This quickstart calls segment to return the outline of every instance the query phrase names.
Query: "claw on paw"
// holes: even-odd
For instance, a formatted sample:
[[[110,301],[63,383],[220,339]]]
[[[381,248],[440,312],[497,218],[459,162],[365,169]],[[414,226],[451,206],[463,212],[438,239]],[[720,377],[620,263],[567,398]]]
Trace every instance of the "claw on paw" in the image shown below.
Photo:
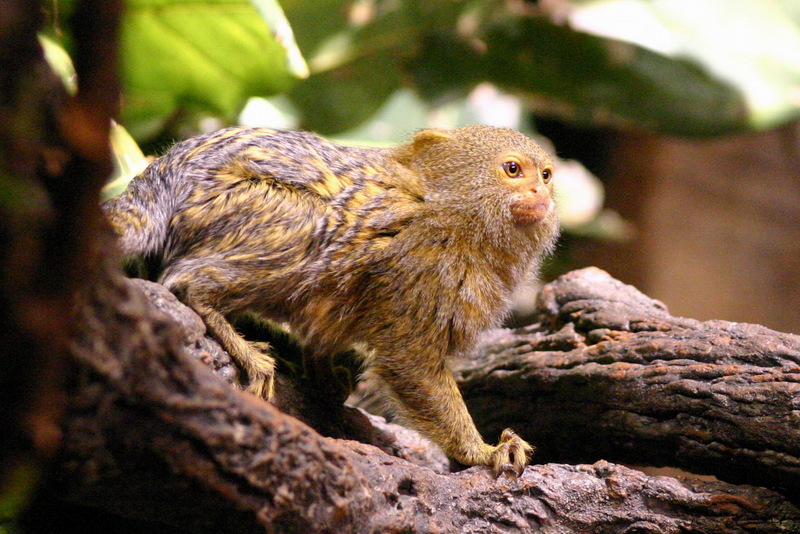
[[[253,351],[246,367],[250,381],[247,390],[255,395],[268,401],[272,400],[274,392],[275,360],[269,355],[270,345],[267,343],[251,343],[251,347],[256,350]]]
[[[499,443],[491,454],[491,464],[495,477],[505,472],[512,472],[517,476],[521,475],[526,464],[530,461],[534,448],[510,429],[505,429],[501,435]]]
[[[271,401],[274,393],[274,375],[270,374],[271,375],[260,375],[253,378],[253,379],[247,388],[247,390],[255,395],[268,401]]]

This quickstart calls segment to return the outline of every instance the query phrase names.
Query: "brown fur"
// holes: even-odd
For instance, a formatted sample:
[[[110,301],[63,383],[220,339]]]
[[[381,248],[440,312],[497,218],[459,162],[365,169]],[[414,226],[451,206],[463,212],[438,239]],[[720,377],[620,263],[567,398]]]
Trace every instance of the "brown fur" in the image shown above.
[[[133,180],[126,192],[103,205],[128,254],[156,258],[161,268],[159,279],[204,319],[210,333],[244,366],[250,378],[250,391],[268,399],[271,395],[275,360],[243,339],[228,321],[239,313],[255,312],[290,325],[308,351],[321,359],[361,342],[370,352],[368,367],[381,381],[409,422],[440,445],[448,455],[464,464],[514,465],[519,470],[526,462],[530,446],[510,431],[505,431],[498,446],[485,445],[469,416],[445,360],[472,348],[481,331],[499,325],[508,310],[513,289],[538,268],[540,258],[551,249],[559,231],[548,174],[553,166],[547,154],[528,138],[513,130],[476,126],[448,131],[420,131],[411,142],[392,149],[368,149],[339,146],[310,133],[232,128],[180,142]]]

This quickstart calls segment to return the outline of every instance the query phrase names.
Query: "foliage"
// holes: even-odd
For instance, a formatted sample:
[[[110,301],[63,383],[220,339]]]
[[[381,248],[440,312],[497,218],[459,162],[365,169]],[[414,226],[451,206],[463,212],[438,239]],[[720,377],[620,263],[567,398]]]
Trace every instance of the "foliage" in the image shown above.
[[[620,39],[638,44],[667,57],[687,57],[695,61],[700,68],[735,88],[745,103],[744,126],[751,128],[769,128],[797,114],[799,101],[797,94],[800,83],[800,3],[794,0],[638,0],[572,0],[574,7],[568,21],[577,29],[598,35]],[[697,98],[696,93],[688,93],[685,98]]]
[[[401,88],[410,88],[427,101],[434,104],[468,94],[477,84],[488,81],[521,98],[530,110],[579,123],[632,125],[672,134],[703,135],[774,126],[798,114],[800,73],[800,12],[791,0],[764,0],[757,5],[749,0],[550,0],[537,2],[486,0],[283,0],[280,7],[276,0],[128,0],[123,27],[124,102],[122,120],[139,141],[151,137],[169,125],[205,114],[220,117],[223,123],[233,122],[249,97],[286,93],[300,116],[300,126],[328,134],[349,130],[369,119]],[[59,35],[59,20],[68,15],[73,0],[53,0],[54,35]],[[300,82],[308,72],[300,50],[305,54],[312,75]]]
[[[112,177],[103,189],[103,201],[116,196],[124,191],[132,177],[143,171],[149,162],[140,149],[138,145],[126,130],[115,122],[111,127],[110,142],[114,159],[114,172]]]
[[[274,94],[286,91],[295,80],[307,75],[307,68],[296,45],[289,25],[276,0],[127,0],[122,29],[122,66],[124,104],[121,120],[139,140],[154,136],[171,121],[183,114],[210,113],[229,121],[233,121],[250,96]],[[53,36],[60,36],[60,20],[69,16],[74,0],[55,0],[53,4]],[[69,38],[61,40],[69,45]]]
[[[279,6],[276,0],[128,0],[123,25],[122,66],[124,87],[122,121],[137,140],[166,142],[237,121],[261,126],[300,127],[363,142],[393,142],[405,138],[410,130],[431,125],[449,127],[477,121],[526,129],[525,110],[581,124],[631,126],[672,134],[703,135],[771,127],[798,115],[800,108],[800,10],[789,0],[765,0],[756,7],[748,0],[541,0],[537,3],[518,0],[283,0]],[[631,232],[614,214],[602,211],[602,186],[580,166],[561,164],[561,210],[565,227],[573,232],[623,237]],[[113,197],[147,161],[122,127],[115,127],[112,142],[117,158],[117,173],[103,194]],[[513,121],[502,117],[505,104],[498,98],[474,98],[487,83],[517,98]],[[59,21],[69,15],[74,0],[52,0],[52,35],[69,47],[69,36],[62,36]],[[48,55],[68,84],[72,82],[68,61],[51,41],[44,40]],[[282,94],[280,102],[251,98]],[[208,116],[217,118],[209,124],[200,124]],[[248,113],[240,115],[249,99]]]
[[[153,131],[179,109],[208,110],[232,120],[250,95],[284,92],[294,79],[305,74],[304,64],[291,63],[288,59],[298,57],[277,3],[269,0],[258,0],[263,14],[272,18],[267,19],[260,17],[253,4],[247,0],[202,0],[129,0],[123,26],[123,71],[126,103],[122,117],[123,123],[130,126],[135,135]]]
[[[340,14],[318,25],[317,3],[287,0],[283,3],[312,69],[312,77],[296,86],[289,95],[303,115],[302,125],[326,133],[348,130],[372,115],[399,86],[411,86],[430,102],[464,94],[484,80],[522,97],[531,110],[585,124],[608,123],[640,126],[672,134],[707,135],[741,129],[769,127],[796,115],[800,106],[796,94],[800,79],[800,18],[789,0],[770,0],[755,7],[746,0],[563,0],[538,3],[478,1],[325,2],[324,12]],[[657,36],[671,38],[674,46],[666,47],[650,34],[630,30],[645,25],[643,20],[662,29]],[[753,97],[752,86],[771,88],[775,98],[768,100]],[[573,29],[580,21],[588,31]],[[777,48],[781,54],[766,54]]]

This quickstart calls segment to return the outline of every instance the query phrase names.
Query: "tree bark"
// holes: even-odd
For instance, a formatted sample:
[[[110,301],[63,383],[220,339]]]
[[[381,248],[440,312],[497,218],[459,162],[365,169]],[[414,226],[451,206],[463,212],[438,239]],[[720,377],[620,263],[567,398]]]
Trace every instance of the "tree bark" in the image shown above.
[[[664,306],[595,268],[573,272],[544,287],[538,299],[538,321],[525,329],[492,332],[474,358],[459,363],[457,371],[464,396],[479,427],[492,437],[510,425],[537,446],[537,462],[590,462],[600,458],[632,464],[680,467],[691,472],[715,475],[730,482],[754,484],[776,488],[797,502],[800,487],[800,336],[778,333],[757,325],[716,321],[703,322],[670,316]]]
[[[65,501],[99,509],[117,517],[115,525],[163,523],[186,531],[267,532],[531,532],[789,532],[800,527],[800,510],[771,490],[715,482],[650,476],[597,458],[593,465],[530,465],[519,478],[504,476],[496,479],[482,466],[447,475],[440,459],[421,458],[416,449],[427,447],[419,439],[409,447],[387,426],[378,431],[385,441],[382,447],[324,437],[300,421],[234,387],[211,368],[234,380],[212,339],[205,339],[196,317],[156,284],[133,282],[114,274],[93,288],[81,323],[86,326],[73,351],[83,371],[65,425],[66,446],[40,502]],[[490,355],[485,391],[492,391],[506,380],[495,358],[495,344],[486,346],[481,354]],[[554,289],[569,280],[597,281],[598,276],[613,286],[622,285],[592,270],[564,277],[543,291],[543,307]],[[508,388],[516,398],[501,412],[526,411],[531,400],[520,396],[513,381]],[[319,408],[330,418],[353,413],[327,411],[313,395],[304,397],[303,406],[312,413]],[[283,377],[278,392],[285,399],[304,395],[302,388]],[[619,304],[612,300],[605,309],[597,298],[595,311],[601,315]],[[384,450],[405,450],[410,461],[388,455]],[[482,389],[473,375],[464,391]],[[527,329],[539,332],[514,335],[542,336],[541,325]]]

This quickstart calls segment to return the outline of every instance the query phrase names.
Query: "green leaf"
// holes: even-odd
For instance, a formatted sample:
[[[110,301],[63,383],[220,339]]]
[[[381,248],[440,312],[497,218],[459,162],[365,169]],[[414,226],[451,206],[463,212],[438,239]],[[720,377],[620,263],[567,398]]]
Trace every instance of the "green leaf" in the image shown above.
[[[312,75],[290,93],[291,102],[302,112],[301,127],[325,135],[337,133],[356,127],[372,116],[394,92],[401,84],[401,73],[395,59],[388,55],[376,55],[366,57],[342,67]]]
[[[231,119],[242,108],[248,97],[256,95],[268,95],[286,91],[295,80],[305,75],[307,70],[279,5],[273,0],[131,0],[127,3],[123,26],[122,46],[124,90],[123,121],[136,137],[145,137],[159,128],[163,122],[180,109],[209,112]]]
[[[132,178],[144,170],[148,162],[138,145],[125,129],[116,123],[112,123],[110,134],[110,141],[114,162],[114,171],[109,181],[102,190],[101,195],[103,201],[113,198],[123,192]]]
[[[650,0],[572,0],[568,20],[570,26],[601,36],[633,43],[672,59],[688,58],[701,67],[705,72],[733,88],[739,93],[745,111],[739,126],[759,129],[773,127],[800,115],[800,4],[795,0]],[[668,83],[679,92],[684,81],[676,76]],[[706,103],[699,99],[698,106]],[[713,130],[713,123],[706,127]]]
[[[691,61],[673,59],[632,44],[579,32],[554,24],[543,17],[509,17],[489,27],[484,37],[487,49],[483,59],[487,79],[508,91],[523,95],[532,108],[544,113],[555,114],[578,123],[604,123],[635,124],[671,134],[710,135],[743,128],[746,124],[747,108],[742,94],[731,84],[712,75]]]
[[[282,0],[281,5],[293,29],[300,48],[304,51],[307,58],[311,58],[319,46],[332,36],[351,27],[351,16],[353,0]]]
[[[326,0],[319,2],[306,2],[288,0],[285,4],[288,15],[298,33],[298,39],[309,46],[308,60],[313,75],[295,87],[289,95],[293,103],[300,111],[302,116],[301,126],[325,134],[335,134],[357,127],[379,110],[392,94],[413,77],[410,71],[417,70],[425,74],[426,62],[415,62],[415,57],[437,28],[451,28],[466,3],[447,1],[425,2],[417,1],[385,2]]]
[[[258,10],[262,17],[268,25],[276,42],[284,48],[286,55],[287,67],[290,73],[298,78],[306,78],[309,74],[309,69],[295,41],[294,33],[291,26],[279,4],[274,0],[251,0]]]
[[[70,94],[74,94],[77,87],[77,83],[75,71],[73,64],[69,55],[60,44],[51,38],[40,34],[39,39],[49,66],[60,78],[64,86]]]
[[[415,31],[410,28],[403,9],[397,7],[368,22],[351,22],[348,18],[326,26],[327,30],[333,32],[325,38],[315,40],[315,47],[309,58],[312,75],[301,83],[297,84],[289,94],[292,103],[301,113],[301,127],[325,134],[333,134],[354,128],[373,115],[401,84],[402,74],[402,64],[413,46]],[[314,20],[302,19],[298,17],[319,17],[318,13],[307,11],[300,12],[288,10],[296,28],[315,24]]]

